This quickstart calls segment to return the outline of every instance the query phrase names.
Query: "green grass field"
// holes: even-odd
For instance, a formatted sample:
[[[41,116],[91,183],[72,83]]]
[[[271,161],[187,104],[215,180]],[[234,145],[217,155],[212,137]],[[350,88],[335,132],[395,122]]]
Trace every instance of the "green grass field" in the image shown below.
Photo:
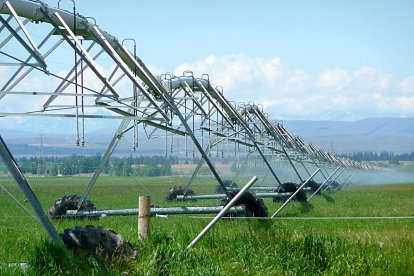
[[[211,219],[182,215],[151,219],[152,235],[149,241],[142,242],[137,239],[137,217],[105,217],[98,221],[78,220],[67,220],[53,221],[59,231],[79,225],[84,226],[88,224],[99,225],[116,231],[133,244],[138,253],[138,259],[109,265],[104,268],[86,256],[76,258],[69,252],[63,253],[68,264],[62,267],[53,256],[45,259],[49,265],[42,273],[61,274],[77,272],[84,274],[106,274],[193,275],[290,275],[294,274],[319,275],[359,274],[382,275],[414,275],[414,219],[338,220],[223,220],[218,223],[192,251],[184,249],[191,241],[208,223]],[[304,218],[309,217],[414,216],[414,184],[397,184],[399,185],[355,186],[336,193],[329,193],[315,197],[308,204],[292,202],[280,213],[279,218],[297,217]],[[46,234],[42,227],[17,206],[4,192],[0,192],[0,274],[23,274],[20,268],[5,266],[9,263],[32,262],[36,252],[45,247]],[[165,203],[163,197],[168,188],[176,184],[186,184],[187,178],[145,178],[141,179],[100,177],[89,198],[98,209],[117,208],[137,208],[138,197],[147,193],[141,185],[151,193],[153,203],[162,206],[211,206],[218,205],[219,200]],[[46,210],[61,195],[82,193],[90,178],[70,177],[64,178],[34,178],[28,179]],[[208,184],[208,178],[194,184],[193,188],[197,194],[213,193],[215,185]],[[12,179],[4,178],[0,183],[22,201],[22,194]],[[270,214],[274,213],[281,204],[265,199]],[[40,274],[29,266],[25,274]]]

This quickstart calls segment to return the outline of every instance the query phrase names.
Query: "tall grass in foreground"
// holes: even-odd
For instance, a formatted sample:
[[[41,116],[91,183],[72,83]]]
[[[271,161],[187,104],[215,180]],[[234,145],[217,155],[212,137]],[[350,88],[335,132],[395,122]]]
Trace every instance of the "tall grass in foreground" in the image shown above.
[[[26,272],[31,275],[64,275],[76,273],[94,275],[118,275],[123,273],[129,275],[302,275],[341,275],[345,274],[370,275],[412,275],[414,268],[414,246],[411,240],[403,238],[388,244],[383,244],[371,239],[355,239],[351,237],[342,237],[336,233],[319,233],[311,228],[305,233],[297,232],[289,226],[263,221],[226,221],[217,226],[194,250],[187,250],[186,247],[193,237],[193,231],[189,229],[192,221],[185,221],[181,227],[172,226],[167,232],[159,225],[155,227],[150,240],[135,243],[138,253],[138,259],[110,264],[103,259],[95,259],[87,255],[76,256],[61,246],[44,242],[35,245],[31,251],[30,266]],[[2,274],[11,271],[3,268]]]
[[[406,237],[388,244],[379,243],[374,239],[356,239],[352,237],[342,237],[337,233],[321,233],[320,229],[309,228],[305,231],[298,231],[290,226],[277,223],[264,221],[234,222],[227,221],[216,227],[193,251],[187,252],[185,248],[192,238],[187,229],[174,229],[175,235],[168,235],[160,229],[155,231],[152,240],[142,245],[141,259],[142,269],[139,273],[160,274],[167,272],[173,274],[203,274],[210,272],[226,275],[235,275],[304,274],[308,275],[325,274],[337,275],[342,274],[370,274],[377,275],[382,273],[403,275],[412,273],[414,269],[414,246],[412,240]]]
[[[171,216],[167,219],[152,218],[152,236],[147,242],[137,241],[137,217],[108,217],[95,221],[84,221],[62,220],[53,222],[59,231],[79,225],[95,224],[117,231],[138,250],[137,260],[119,261],[111,264],[104,259],[94,258],[87,255],[77,256],[64,248],[45,242],[45,233],[41,226],[17,208],[9,198],[0,192],[0,275],[17,275],[25,273],[29,275],[56,275],[75,274],[88,275],[118,275],[123,273],[127,275],[242,275],[347,275],[351,274],[386,275],[414,275],[414,220],[366,220],[332,221],[220,221],[192,251],[184,249],[191,241],[208,223],[210,219],[198,219],[187,216]],[[404,185],[359,187],[315,197],[310,204],[292,203],[282,212],[281,216],[297,217],[384,216],[414,216],[414,185]],[[134,183],[122,180],[121,184],[114,184],[115,178],[108,178],[96,186],[91,197],[98,208],[135,208],[141,190]],[[81,190],[86,183],[58,185],[49,179],[39,180],[33,185],[44,207],[48,207],[51,202],[64,194],[71,194],[75,190]],[[161,198],[171,184],[148,178],[148,185],[152,192]],[[4,265],[4,263],[30,262],[25,272],[18,267]],[[265,200],[271,213],[281,205]],[[190,205],[215,205],[216,201],[200,202],[184,203]],[[212,187],[197,187],[205,191]],[[13,186],[8,186],[9,191],[13,191]],[[178,202],[170,205],[183,205]]]

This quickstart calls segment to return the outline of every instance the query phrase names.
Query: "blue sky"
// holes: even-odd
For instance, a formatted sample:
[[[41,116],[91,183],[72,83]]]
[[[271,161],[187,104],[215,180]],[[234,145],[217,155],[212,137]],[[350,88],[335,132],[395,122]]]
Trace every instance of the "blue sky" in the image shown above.
[[[204,1],[187,0],[183,1],[137,1],[77,0],[77,12],[82,15],[94,17],[100,28],[120,38],[135,38],[138,45],[138,55],[156,74],[172,72],[178,75],[189,69],[194,71],[196,76],[208,73],[213,83],[224,87],[224,93],[230,100],[242,102],[252,101],[263,106],[272,119],[284,120],[289,119],[336,120],[352,121],[372,117],[414,117],[414,1],[269,1],[220,0]],[[29,123],[20,119],[4,126],[22,128]],[[61,0],[61,8],[72,10],[71,0]],[[43,0],[50,6],[57,6],[57,1]]]
[[[120,38],[133,37],[137,40],[140,55],[146,62],[171,71],[183,63],[194,62],[213,54],[219,56],[234,54],[242,54],[253,57],[259,56],[265,58],[280,57],[293,67],[299,67],[311,73],[318,73],[326,67],[339,67],[352,70],[365,66],[377,67],[401,77],[414,74],[414,38],[413,34],[414,20],[414,1],[254,1],[210,1],[119,1],[115,4],[108,1],[87,0],[77,2],[79,13],[95,16],[99,26]]]
[[[414,1],[254,1],[156,1],[119,1],[115,4],[108,1],[78,1],[77,5],[79,13],[95,16],[99,26],[120,38],[134,37],[138,44],[138,55],[157,72],[173,72],[180,75],[180,70],[191,69],[200,74],[207,73],[214,77],[213,81],[223,86],[229,97],[241,97],[241,101],[253,101],[264,104],[267,111],[274,117],[282,119],[321,119],[354,120],[370,117],[397,117],[414,116],[414,80],[414,38],[413,34],[414,20]],[[275,71],[272,76],[259,77],[268,68]],[[303,109],[320,111],[303,113]]]

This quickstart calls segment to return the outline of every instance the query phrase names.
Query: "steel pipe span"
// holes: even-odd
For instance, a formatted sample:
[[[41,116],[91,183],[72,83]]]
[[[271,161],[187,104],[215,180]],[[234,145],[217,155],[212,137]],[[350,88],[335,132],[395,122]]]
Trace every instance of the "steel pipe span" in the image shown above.
[[[210,195],[201,195],[189,196],[179,195],[177,196],[177,200],[182,201],[201,200],[214,199],[221,199],[225,197],[227,195],[223,194],[212,194]],[[290,197],[293,193],[255,193],[257,197],[268,198],[286,198]]]
[[[267,187],[264,186],[260,187],[253,187],[249,189],[250,191],[255,192],[258,196],[260,193],[260,191],[274,191],[280,188],[278,187],[280,186],[274,187]],[[310,192],[311,190],[311,188],[310,187],[306,187],[302,189],[302,190],[306,192]],[[229,190],[234,191],[240,190],[240,188],[228,188]],[[276,192],[275,194],[277,194]]]
[[[181,87],[185,85],[186,84],[190,87],[191,87],[193,91],[200,91],[204,88],[202,87],[207,87],[210,85],[209,80],[201,78],[196,78],[192,76],[183,76],[179,77],[175,77],[161,81],[164,87],[168,90],[173,90]]]
[[[180,207],[158,208],[151,208],[151,216],[160,215],[167,215],[190,214],[212,214],[219,213],[225,206],[219,206],[217,207]],[[85,211],[67,210],[66,217],[88,217],[111,216],[127,216],[138,215],[138,209],[119,209],[115,210],[107,210]],[[245,206],[236,206],[231,208],[228,212],[231,214],[241,214],[245,213]]]

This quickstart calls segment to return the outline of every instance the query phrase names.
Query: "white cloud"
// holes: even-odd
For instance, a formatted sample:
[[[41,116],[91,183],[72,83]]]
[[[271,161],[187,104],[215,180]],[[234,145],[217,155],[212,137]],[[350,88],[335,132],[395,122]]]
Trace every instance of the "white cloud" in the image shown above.
[[[387,112],[399,111],[400,113],[405,114],[413,113],[414,101],[414,96],[397,96],[395,97],[385,97],[379,102],[378,107]]]
[[[394,99],[399,110],[406,113],[411,112],[413,112],[414,102],[414,96],[409,96],[407,97],[403,96],[399,96],[401,97],[397,97]]]
[[[225,91],[230,90],[237,89],[244,85],[249,85],[256,81],[259,81],[265,83],[276,84],[282,76],[284,71],[282,61],[278,58],[273,58],[269,60],[266,60],[262,58],[253,58],[242,55],[232,55],[220,57],[212,55],[204,59],[191,64],[186,63],[180,66],[174,71],[175,75],[181,76],[184,71],[189,70],[200,76],[205,73],[209,74],[211,80],[213,80],[215,84],[218,84],[224,87]]]
[[[414,76],[411,76],[406,78],[399,83],[399,88],[402,93],[406,95],[414,95]]]
[[[304,71],[300,69],[295,69],[291,75],[289,75],[283,88],[284,91],[292,93],[298,93],[302,92],[308,88],[311,84],[311,77]]]
[[[205,59],[180,65],[175,71],[175,75],[181,75],[184,70],[192,70],[197,78],[205,73],[209,74],[212,85],[220,85],[224,87],[225,94],[229,100],[241,102],[253,102],[263,105],[266,111],[274,118],[327,119],[349,119],[352,114],[352,119],[358,119],[373,116],[389,116],[404,115],[414,116],[412,97],[406,97],[414,93],[414,76],[399,81],[394,79],[390,73],[385,72],[380,68],[365,66],[353,71],[342,68],[326,68],[318,74],[312,75],[299,68],[290,68],[288,64],[277,57],[266,59],[258,57],[254,58],[243,55],[216,56],[212,55]]]
[[[331,91],[338,91],[344,89],[349,83],[351,79],[351,77],[347,70],[343,69],[335,68],[337,69],[325,69],[320,75],[317,80],[316,85],[317,87],[321,89],[325,89]]]
[[[380,68],[366,66],[353,71],[342,68],[327,68],[316,74],[311,74],[300,68],[291,68],[288,63],[277,57],[267,59],[260,57],[251,57],[243,55],[236,55],[220,56],[210,55],[204,59],[191,63],[182,64],[173,72],[177,75],[182,75],[183,71],[192,70],[197,78],[205,73],[209,74],[212,84],[223,86],[225,95],[230,101],[245,102],[252,102],[263,105],[267,113],[274,119],[282,118],[291,119],[357,119],[372,116],[392,116],[401,115],[414,116],[414,76],[409,76],[404,79],[396,79]],[[40,110],[47,96],[17,96],[7,95],[0,103],[0,109],[4,112],[10,112]],[[40,73],[30,75],[16,87],[15,91],[53,91],[57,86],[60,80],[55,80]],[[100,92],[103,83],[89,70],[85,73],[85,81],[88,86]],[[115,86],[117,92],[123,97],[130,97],[132,90],[131,82],[125,79]],[[2,119],[0,127],[16,125],[27,119],[13,117],[9,120]],[[52,104],[74,104],[74,97],[60,97]],[[0,67],[0,86],[10,73]],[[99,67],[105,76],[109,76],[114,67]],[[95,109],[89,110],[88,114],[98,114],[103,110]],[[159,68],[155,68],[157,75],[164,72]],[[87,104],[95,99],[87,98],[84,104]],[[65,76],[67,72],[62,70],[58,75]],[[67,89],[73,91],[73,84]],[[91,125],[96,121],[90,121]]]
[[[391,80],[391,77],[387,74],[383,73],[381,69],[374,68],[370,67],[364,67],[357,70],[352,73],[353,85],[354,86],[364,89],[380,90],[384,90],[389,88]]]
[[[261,74],[264,76],[266,80],[272,82],[276,81],[282,77],[283,73],[283,66],[281,61],[280,58],[272,58],[271,60],[267,61],[260,58],[261,59],[256,59],[256,63],[258,61],[259,65],[258,68],[260,70],[260,74],[255,74],[259,76]]]

